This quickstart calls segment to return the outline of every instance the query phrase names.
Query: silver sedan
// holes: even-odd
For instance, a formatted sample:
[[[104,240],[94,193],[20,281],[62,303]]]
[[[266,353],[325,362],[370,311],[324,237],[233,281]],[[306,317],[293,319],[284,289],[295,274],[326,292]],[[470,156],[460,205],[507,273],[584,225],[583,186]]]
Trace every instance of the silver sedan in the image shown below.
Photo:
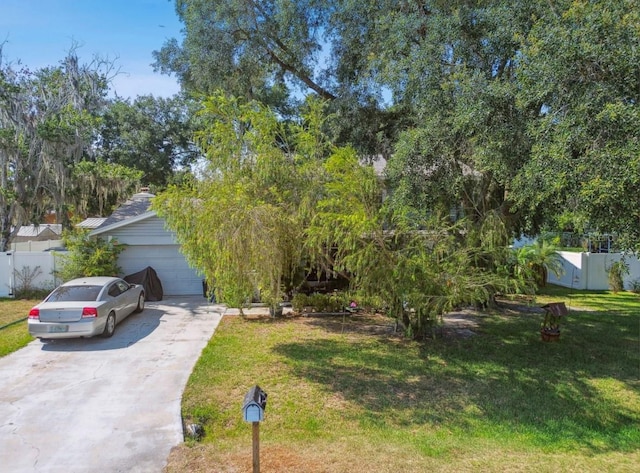
[[[111,277],[88,277],[67,281],[52,292],[39,304],[32,308],[28,316],[28,329],[32,336],[43,339],[86,337],[100,335],[111,337],[115,331],[116,325],[134,312],[141,312],[144,308],[145,297],[142,285],[132,285],[119,278]]]

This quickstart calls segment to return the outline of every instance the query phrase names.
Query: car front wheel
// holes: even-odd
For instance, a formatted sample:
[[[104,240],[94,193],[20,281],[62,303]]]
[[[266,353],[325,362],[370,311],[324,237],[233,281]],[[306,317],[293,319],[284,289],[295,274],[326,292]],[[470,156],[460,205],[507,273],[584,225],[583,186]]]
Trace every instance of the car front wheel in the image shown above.
[[[103,337],[108,338],[112,337],[115,331],[116,321],[115,315],[112,311],[108,316],[106,322],[103,334],[102,333]]]

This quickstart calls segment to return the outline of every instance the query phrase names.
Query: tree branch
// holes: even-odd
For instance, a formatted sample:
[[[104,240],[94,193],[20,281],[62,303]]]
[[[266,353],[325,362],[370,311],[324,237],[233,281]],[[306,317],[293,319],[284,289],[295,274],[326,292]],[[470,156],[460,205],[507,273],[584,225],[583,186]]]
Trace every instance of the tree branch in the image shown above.
[[[313,90],[322,98],[328,100],[333,100],[337,97],[328,91],[312,80],[309,76],[305,74],[297,68],[287,63],[278,57],[278,55],[270,48],[266,47],[266,51],[273,61],[277,63],[283,69],[291,73]]]

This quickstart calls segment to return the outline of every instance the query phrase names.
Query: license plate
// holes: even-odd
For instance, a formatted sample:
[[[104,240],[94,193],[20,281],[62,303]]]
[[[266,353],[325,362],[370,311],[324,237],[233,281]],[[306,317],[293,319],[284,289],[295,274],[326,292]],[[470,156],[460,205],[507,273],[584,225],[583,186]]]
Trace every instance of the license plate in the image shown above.
[[[68,332],[68,325],[53,325],[48,327],[48,332],[51,333],[61,333]]]

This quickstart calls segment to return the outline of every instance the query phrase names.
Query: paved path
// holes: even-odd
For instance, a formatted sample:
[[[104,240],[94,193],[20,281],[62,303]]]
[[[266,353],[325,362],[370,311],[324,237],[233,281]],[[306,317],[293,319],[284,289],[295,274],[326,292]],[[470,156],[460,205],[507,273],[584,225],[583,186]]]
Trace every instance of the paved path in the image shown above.
[[[132,315],[117,327],[115,335],[110,339],[101,338],[60,340],[44,343],[35,341],[19,351],[0,359],[0,471],[15,473],[61,473],[162,472],[171,448],[183,440],[180,410],[182,392],[194,365],[222,317],[224,306],[210,305],[199,298],[176,298],[148,304],[143,313]]]

